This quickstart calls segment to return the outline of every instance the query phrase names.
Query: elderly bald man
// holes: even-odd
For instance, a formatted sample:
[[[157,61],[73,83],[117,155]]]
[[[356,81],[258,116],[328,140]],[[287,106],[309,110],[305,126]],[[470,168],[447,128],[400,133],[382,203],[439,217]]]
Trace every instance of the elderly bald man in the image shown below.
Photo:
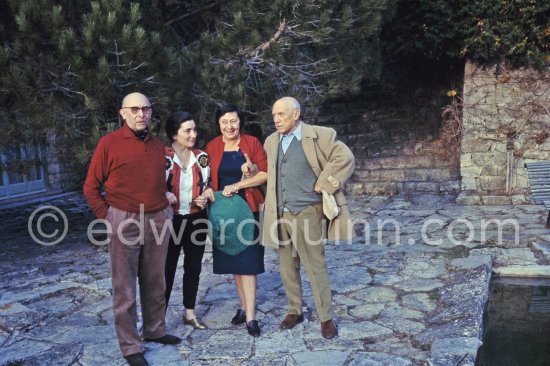
[[[171,220],[173,214],[166,192],[165,173],[166,165],[163,142],[149,133],[148,127],[152,114],[151,104],[146,96],[140,93],[131,93],[124,98],[119,112],[125,123],[121,128],[105,136],[100,140],[92,158],[84,187],[84,194],[96,217],[106,220],[111,230],[108,234],[112,276],[114,322],[121,352],[131,366],[148,365],[144,352],[144,346],[137,327],[136,280],[139,280],[144,340],[165,344],[178,344],[182,339],[165,333],[165,287],[164,272],[169,235],[159,236],[166,221]],[[107,193],[103,198],[102,185]]]
[[[303,304],[300,271],[300,265],[303,264],[311,284],[316,307],[321,323],[321,335],[329,339],[337,335],[337,328],[333,319],[332,298],[324,252],[325,227],[327,222],[323,212],[322,191],[334,195],[340,213],[330,220],[328,234],[328,239],[345,240],[350,239],[352,234],[351,223],[342,190],[344,183],[354,171],[354,156],[348,147],[337,139],[334,129],[306,124],[300,120],[301,108],[297,100],[291,97],[284,97],[273,103],[272,114],[276,131],[267,138],[264,146],[268,161],[267,189],[264,214],[262,242],[265,246],[278,248],[280,263],[280,272],[288,299],[288,312],[281,324],[281,328],[290,329],[304,320],[302,310]]]

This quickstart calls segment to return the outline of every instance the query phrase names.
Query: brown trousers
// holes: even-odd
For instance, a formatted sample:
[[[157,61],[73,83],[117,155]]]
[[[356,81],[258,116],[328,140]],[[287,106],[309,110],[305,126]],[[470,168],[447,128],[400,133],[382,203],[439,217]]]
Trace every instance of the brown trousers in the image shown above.
[[[326,263],[324,257],[325,250],[322,241],[324,236],[323,227],[323,220],[324,216],[321,203],[306,208],[296,215],[288,211],[283,213],[279,227],[279,239],[288,244],[279,246],[280,272],[289,303],[288,313],[297,315],[302,313],[302,290],[300,270],[300,264],[302,263],[310,281],[317,311],[322,322],[333,318],[332,307],[332,297]]]
[[[110,207],[106,220],[110,223],[112,231],[109,235],[109,248],[112,274],[114,324],[121,351],[124,356],[144,351],[143,342],[138,332],[137,323],[136,280],[139,281],[140,296],[143,321],[143,338],[157,338],[165,335],[165,286],[164,271],[168,245],[169,233],[160,238],[165,221],[173,219],[172,208],[169,206],[164,210],[148,214],[137,214]],[[153,232],[156,228],[157,239]]]

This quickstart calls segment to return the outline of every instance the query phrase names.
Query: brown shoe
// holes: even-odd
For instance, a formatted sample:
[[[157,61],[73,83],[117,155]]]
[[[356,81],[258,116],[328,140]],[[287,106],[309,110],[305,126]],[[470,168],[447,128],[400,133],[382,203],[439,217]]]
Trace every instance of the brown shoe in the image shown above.
[[[298,315],[296,314],[287,314],[283,321],[282,321],[280,325],[281,329],[290,329],[294,328],[297,324],[302,323],[304,319],[303,314]]]
[[[323,337],[327,339],[331,339],[335,337],[338,333],[337,327],[336,326],[332,319],[321,323],[321,332]]]

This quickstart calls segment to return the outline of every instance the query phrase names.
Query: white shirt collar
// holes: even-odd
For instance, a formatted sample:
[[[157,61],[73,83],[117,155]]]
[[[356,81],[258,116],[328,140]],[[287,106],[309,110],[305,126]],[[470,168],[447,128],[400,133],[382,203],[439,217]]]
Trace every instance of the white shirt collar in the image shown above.
[[[179,165],[182,168],[186,170],[198,161],[193,151],[191,151],[187,167],[183,167],[183,164],[176,153],[174,153],[174,156],[173,161]]]
[[[299,141],[301,141],[302,137],[302,122],[300,121],[297,127],[294,131],[287,134],[280,134],[280,141],[286,136],[293,136]]]

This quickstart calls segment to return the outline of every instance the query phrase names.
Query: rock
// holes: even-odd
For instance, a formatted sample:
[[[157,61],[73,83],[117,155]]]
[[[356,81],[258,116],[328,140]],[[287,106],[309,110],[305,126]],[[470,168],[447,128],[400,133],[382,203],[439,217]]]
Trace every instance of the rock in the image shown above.
[[[375,339],[382,336],[388,335],[393,333],[391,329],[388,328],[369,321],[362,321],[357,323],[343,323],[343,322],[338,325],[339,329],[339,336],[343,339],[348,339],[353,340],[364,339],[368,338],[371,339]]]
[[[349,313],[353,316],[357,318],[364,319],[371,319],[375,316],[379,314],[380,312],[385,306],[384,304],[366,304],[368,305],[364,305],[356,306],[349,310]]]
[[[364,289],[351,294],[349,295],[353,298],[359,299],[367,303],[381,303],[392,302],[397,298],[397,294],[392,289],[385,287],[370,287],[365,289]]]
[[[477,354],[477,351],[482,342],[478,338],[468,337],[459,337],[455,338],[444,338],[435,340],[432,345],[431,352],[431,361],[433,365],[456,365],[461,364],[464,360],[473,363]]]
[[[500,276],[505,277],[537,277],[546,278],[550,277],[550,266],[546,265],[524,265],[526,266],[518,265],[512,266],[497,267],[494,269],[494,273]]]
[[[293,354],[292,358],[294,359],[297,365],[312,366],[317,366],[321,364],[330,365],[343,365],[350,354],[350,352],[334,350],[319,351],[314,353],[306,350]]]
[[[407,359],[389,354],[385,353],[377,352],[359,352],[355,355],[354,355],[350,363],[347,364],[350,366],[361,366],[365,365],[374,366],[386,366],[390,365],[395,366],[407,366],[412,365],[411,361]]]
[[[413,309],[425,312],[429,312],[433,311],[436,307],[436,302],[432,299],[431,299],[429,295],[425,293],[414,293],[416,294],[411,294],[403,296],[402,299],[403,306]]]
[[[410,280],[405,280],[395,285],[395,287],[399,289],[404,291],[409,292],[421,291],[428,292],[443,286],[443,284],[440,280],[434,279],[408,279]]]
[[[487,255],[471,255],[466,258],[461,258],[453,259],[450,263],[452,267],[459,269],[473,269],[481,266],[485,266],[488,270],[492,270],[492,260],[491,256]]]

